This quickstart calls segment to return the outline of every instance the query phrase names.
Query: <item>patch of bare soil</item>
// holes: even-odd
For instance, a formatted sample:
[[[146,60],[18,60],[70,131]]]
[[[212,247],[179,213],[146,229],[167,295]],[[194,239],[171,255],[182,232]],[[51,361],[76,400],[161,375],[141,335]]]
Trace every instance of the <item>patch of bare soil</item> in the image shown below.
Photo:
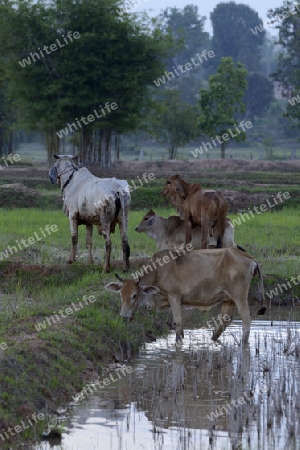
[[[33,196],[41,196],[41,193],[38,191],[34,189],[29,188],[23,184],[21,183],[12,183],[10,184],[6,184],[0,185],[0,189],[10,189],[17,193],[27,194]]]
[[[247,193],[231,190],[222,190],[228,204],[228,211],[232,213],[235,212],[244,211],[254,206],[258,206],[266,202],[266,198],[267,199],[271,200],[271,196],[264,193]]]
[[[190,160],[161,160],[141,162],[134,161],[124,162],[113,162],[110,169],[104,169],[96,164],[87,164],[88,169],[96,176],[113,176],[121,178],[134,178],[144,172],[154,172],[157,178],[163,178],[178,173],[182,175],[188,174],[190,178],[196,178],[201,172],[210,171],[230,172],[257,171],[266,171],[295,172],[300,170],[300,160],[280,161],[269,161],[236,159],[216,159],[206,160],[192,159]],[[44,177],[48,179],[48,167],[28,168],[18,168],[10,167],[9,172],[9,176],[13,178],[18,176],[22,177],[37,178]]]

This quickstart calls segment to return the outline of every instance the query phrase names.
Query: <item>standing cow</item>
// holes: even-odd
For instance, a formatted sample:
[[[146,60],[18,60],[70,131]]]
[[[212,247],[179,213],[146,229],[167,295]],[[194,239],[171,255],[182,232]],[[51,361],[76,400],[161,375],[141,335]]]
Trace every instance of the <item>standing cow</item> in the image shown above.
[[[75,260],[76,250],[78,239],[78,226],[82,224],[86,226],[86,244],[88,251],[88,259],[89,263],[93,263],[92,251],[92,241],[93,225],[97,226],[99,234],[103,234],[105,241],[106,252],[103,272],[110,272],[110,265],[111,243],[110,234],[114,233],[116,224],[118,223],[122,242],[123,258],[123,270],[129,270],[129,265],[130,247],[129,247],[127,234],[128,216],[128,211],[130,203],[130,194],[128,184],[126,180],[118,180],[115,178],[107,178],[103,179],[96,177],[89,172],[87,168],[83,168],[79,169],[75,163],[77,156],[67,155],[54,155],[56,161],[49,172],[49,176],[50,180],[53,184],[57,182],[60,185],[64,200],[63,211],[69,217],[72,242],[72,248],[67,262],[71,263]]]
[[[173,206],[177,209],[181,217],[185,221],[186,239],[186,244],[190,243],[192,238],[192,227],[201,226],[201,243],[202,249],[208,249],[210,231],[212,227],[216,227],[218,231],[217,240],[217,248],[222,247],[222,241],[226,227],[227,203],[223,194],[219,191],[209,191],[203,190],[199,184],[190,184],[186,182],[178,175],[173,175],[168,178],[162,191],[161,195],[168,198]]]
[[[231,322],[235,305],[242,320],[243,331],[242,342],[247,343],[249,338],[251,319],[248,301],[248,293],[252,276],[258,273],[260,277],[261,292],[264,304],[257,314],[263,314],[266,310],[262,275],[259,265],[250,255],[235,248],[225,248],[227,249],[203,250],[196,250],[180,255],[169,250],[163,250],[154,254],[149,264],[143,268],[143,275],[137,280],[130,279],[124,280],[118,276],[120,282],[112,282],[105,286],[107,290],[119,292],[121,296],[121,314],[124,318],[131,319],[139,305],[144,301],[151,305],[149,297],[152,296],[153,306],[160,308],[171,306],[173,320],[176,324],[176,341],[181,341],[184,336],[183,330],[181,306],[195,307],[201,310],[206,311],[221,303],[221,317],[228,316],[229,320],[223,320],[213,334],[213,339],[216,340]],[[146,301],[144,294],[148,297]]]

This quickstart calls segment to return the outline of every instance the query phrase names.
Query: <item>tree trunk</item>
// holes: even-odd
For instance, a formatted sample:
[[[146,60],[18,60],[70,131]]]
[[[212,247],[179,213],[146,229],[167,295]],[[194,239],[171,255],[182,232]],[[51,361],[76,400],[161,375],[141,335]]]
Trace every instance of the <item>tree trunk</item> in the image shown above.
[[[104,164],[104,168],[110,168],[111,166],[111,146],[110,148],[111,142],[111,133],[110,131],[106,131],[105,134],[105,148],[104,157],[105,155]]]
[[[5,151],[4,146],[4,128],[2,127],[0,127],[0,156],[3,156]]]
[[[176,144],[172,144],[171,146],[170,153],[170,158],[171,160],[176,158],[177,152],[177,148]]]
[[[55,153],[59,153],[60,143],[59,137],[57,135],[54,129],[46,131],[46,138],[47,154],[47,158],[49,167],[53,166],[53,156]]]
[[[91,162],[91,157],[90,153],[92,141],[92,130],[88,130],[84,128],[82,131],[82,161],[83,165],[85,165],[89,162]]]
[[[225,159],[225,148],[226,146],[224,141],[222,141],[221,148],[221,158],[224,159]]]
[[[120,160],[120,134],[116,132],[115,137],[115,157],[117,162],[121,161]]]
[[[9,134],[8,149],[8,154],[12,154],[13,152],[13,133],[10,129]]]

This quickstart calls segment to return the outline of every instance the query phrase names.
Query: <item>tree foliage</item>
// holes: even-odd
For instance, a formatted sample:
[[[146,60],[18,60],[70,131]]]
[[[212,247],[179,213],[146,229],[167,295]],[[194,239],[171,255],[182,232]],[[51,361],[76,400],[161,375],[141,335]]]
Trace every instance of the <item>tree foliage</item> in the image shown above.
[[[12,8],[12,3],[0,4],[0,16],[5,18],[0,33],[0,43],[3,53],[1,60],[5,68],[6,78],[9,83],[9,95],[16,100],[16,106],[20,112],[21,125],[30,129],[39,129],[45,132],[48,138],[48,153],[50,160],[53,153],[59,151],[60,141],[55,133],[78,118],[88,116],[105,104],[115,102],[119,107],[99,120],[82,127],[79,131],[83,159],[86,160],[88,151],[101,156],[101,146],[109,150],[112,135],[135,129],[149,105],[150,97],[148,87],[163,70],[162,60],[166,53],[167,42],[155,25],[127,13],[118,16],[119,0],[86,0],[82,2],[73,2],[73,0],[61,0],[47,1],[17,0]],[[47,54],[43,48],[57,42],[57,38],[65,46]],[[67,37],[69,32],[78,32],[81,37],[70,42]],[[30,62],[22,68],[19,62],[28,57]],[[110,164],[110,154],[106,152],[106,164]],[[39,53],[34,62],[31,53]],[[98,147],[95,153],[94,140]],[[94,130],[99,134],[95,139]],[[43,58],[39,50],[43,51]]]
[[[244,93],[247,86],[246,75],[247,77],[247,71],[240,62],[235,66],[232,57],[223,57],[217,70],[216,74],[209,76],[209,89],[200,91],[200,107],[199,126],[201,134],[205,134],[212,139],[217,139],[225,133],[227,133],[229,128],[233,128],[236,124],[237,114],[245,112],[245,106],[243,102]],[[243,131],[232,138],[236,141],[244,141],[247,135]],[[221,157],[225,159],[225,154],[226,140],[220,140],[221,144]]]
[[[300,19],[299,15],[300,11],[300,2],[295,3],[290,1],[284,1],[283,6],[279,8],[271,9],[268,14],[271,22],[279,32],[278,44],[282,47],[278,57],[278,62],[277,69],[272,77],[278,82],[282,90],[282,94],[288,98],[299,95],[300,91]],[[300,127],[300,99],[298,101],[287,104],[286,115],[296,127]]]
[[[187,103],[182,101],[180,97],[180,92],[176,90],[167,90],[161,95],[161,101],[157,103],[156,111],[152,113],[151,117],[152,131],[158,141],[167,145],[170,159],[176,159],[178,148],[184,146],[197,137],[197,111],[196,107],[192,106]]]
[[[217,55],[214,61],[215,65],[219,64],[221,57],[232,57],[235,63],[239,61],[244,64],[245,68],[249,71],[256,71],[259,65],[260,55],[260,48],[263,43],[265,32],[264,30],[260,31],[256,29],[257,34],[251,30],[255,31],[255,27],[260,26],[262,22],[257,13],[247,5],[243,4],[237,4],[233,1],[226,3],[219,3],[214,9],[210,16],[212,21],[213,31],[212,47]]]
[[[198,7],[191,4],[186,6],[181,10],[175,7],[166,9],[163,13],[163,24],[165,32],[169,31],[173,37],[174,45],[174,49],[177,50],[172,60],[172,64],[184,63],[188,61],[205,47],[206,49],[209,44],[209,34],[203,30],[206,18],[205,16],[199,16]]]
[[[273,83],[269,79],[259,72],[253,72],[247,76],[247,83],[248,87],[245,93],[244,100],[246,110],[245,119],[249,118],[254,122],[254,116],[260,117],[264,115],[271,103],[274,99],[274,90]]]

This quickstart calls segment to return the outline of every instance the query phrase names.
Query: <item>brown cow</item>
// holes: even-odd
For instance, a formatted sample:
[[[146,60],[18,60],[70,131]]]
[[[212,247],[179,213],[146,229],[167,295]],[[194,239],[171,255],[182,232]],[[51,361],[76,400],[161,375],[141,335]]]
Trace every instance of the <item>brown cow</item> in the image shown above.
[[[190,184],[186,182],[178,175],[173,175],[168,178],[162,191],[161,195],[168,198],[172,205],[176,207],[181,217],[185,221],[186,237],[186,244],[190,243],[192,238],[192,229],[196,226],[201,226],[201,234],[202,248],[207,250],[208,246],[211,227],[216,227],[218,231],[217,244],[217,248],[222,247],[222,241],[226,227],[227,203],[223,194],[219,191],[203,190],[199,184]]]
[[[136,309],[143,301],[160,309],[166,306],[171,306],[173,319],[176,324],[176,341],[180,341],[184,336],[183,331],[181,306],[191,306],[206,311],[221,303],[222,307],[221,312],[222,316],[228,315],[230,319],[222,321],[213,334],[213,339],[216,340],[231,322],[234,305],[242,319],[243,331],[242,342],[247,343],[249,338],[251,319],[248,301],[248,293],[252,276],[258,272],[260,279],[261,290],[263,301],[263,307],[257,313],[263,315],[266,309],[261,270],[254,258],[246,253],[232,247],[232,248],[209,250],[196,250],[180,255],[169,250],[163,250],[154,254],[149,264],[141,269],[142,276],[136,280],[130,279],[124,280],[119,277],[120,283],[114,282],[105,286],[107,290],[120,292],[122,304],[120,315],[131,320]]]

